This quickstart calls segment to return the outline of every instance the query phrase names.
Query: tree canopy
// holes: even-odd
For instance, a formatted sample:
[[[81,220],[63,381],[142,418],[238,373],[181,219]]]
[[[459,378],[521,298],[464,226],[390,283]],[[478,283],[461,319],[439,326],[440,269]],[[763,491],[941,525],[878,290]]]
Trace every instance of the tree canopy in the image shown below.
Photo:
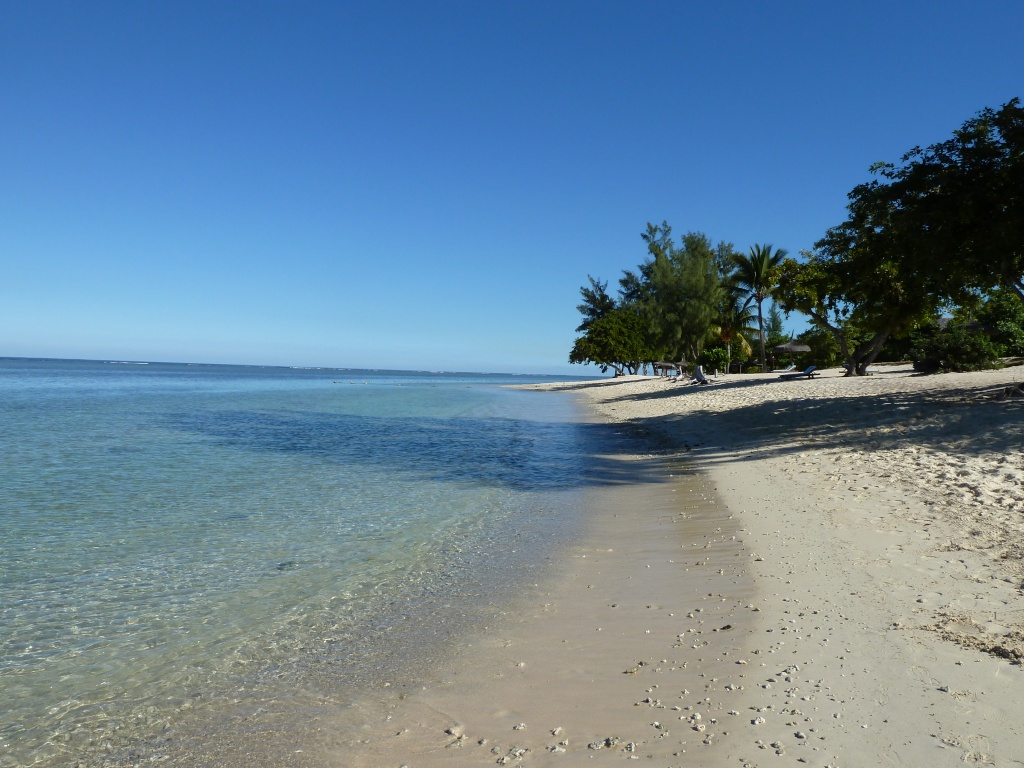
[[[588,276],[589,285],[581,288],[582,303],[577,307],[583,317],[570,358],[571,363],[595,363],[619,372],[636,371],[642,364],[659,360],[698,361],[707,343],[721,344],[722,321],[733,323],[730,330],[741,336],[740,322],[746,322],[745,307],[732,306],[734,296],[727,290],[735,252],[733,245],[723,242],[715,246],[707,236],[698,232],[687,232],[677,243],[667,222],[657,225],[649,223],[641,236],[647,247],[647,258],[634,270],[625,270],[621,278],[618,301],[607,295],[607,283]]]
[[[569,363],[593,363],[605,370],[612,368],[618,376],[626,372],[635,374],[644,363],[654,360],[655,351],[649,346],[643,318],[633,307],[618,307],[590,323],[584,335],[577,338],[569,357]]]
[[[721,275],[715,260],[715,251],[709,239],[701,233],[690,232],[683,236],[678,248],[669,237],[671,231],[667,224],[649,229],[646,240],[651,230],[664,234],[664,241],[658,240],[652,248],[646,297],[640,304],[648,318],[656,346],[670,359],[695,359],[699,357],[710,328],[718,316],[721,301],[724,295]]]
[[[577,305],[577,309],[583,317],[582,321],[576,329],[577,332],[587,331],[596,321],[608,315],[616,306],[615,300],[607,294],[607,281],[602,282],[588,275],[589,287],[585,286],[580,289],[583,300],[581,304]]]
[[[779,267],[786,254],[786,250],[776,249],[773,253],[773,246],[769,244],[764,245],[756,244],[750,248],[748,254],[735,254],[731,260],[733,269],[730,281],[756,304],[757,312],[760,359],[762,372],[766,371],[766,358],[763,310],[763,302],[772,295],[777,284]]]
[[[900,164],[880,163],[871,168],[876,178],[853,189],[848,196],[848,220],[828,230],[802,262],[787,260],[782,266],[778,296],[784,309],[801,311],[834,334],[851,374],[863,374],[890,335],[908,333],[937,314],[940,308],[976,302],[979,297],[1001,284],[1024,300],[1024,111],[1016,98],[998,110],[986,109],[965,123],[950,140],[904,154]]]
[[[904,259],[931,274],[949,299],[961,297],[965,288],[986,291],[1000,284],[1024,299],[1024,109],[1015,98],[997,110],[986,108],[955,131],[951,139],[922,149],[918,146],[903,156],[901,164],[876,164],[875,171],[885,182],[872,182],[866,197],[879,197],[891,210],[888,231],[902,246]]]
[[[676,243],[668,223],[648,224],[643,236],[648,256],[635,270],[626,270],[619,281],[618,299],[607,294],[607,283],[590,277],[578,307],[583,317],[570,362],[595,362],[629,371],[655,359],[699,361],[707,345],[725,345],[712,356],[728,365],[733,340],[742,337],[749,310],[756,306],[762,371],[767,358],[763,301],[771,297],[784,311],[806,313],[817,330],[829,332],[836,344],[826,344],[820,334],[810,334],[821,353],[833,361],[836,350],[848,364],[848,375],[863,375],[890,337],[906,340],[914,330],[934,323],[940,312],[960,308],[985,315],[984,326],[996,350],[1024,352],[1024,331],[1013,317],[1024,301],[1024,106],[1015,98],[997,109],[987,108],[970,118],[945,141],[909,150],[897,163],[876,163],[870,170],[874,178],[849,192],[846,220],[828,230],[801,259],[786,258],[786,251],[757,243],[742,255],[726,242],[715,246],[700,232],[689,232]],[[972,333],[967,322],[961,335]]]

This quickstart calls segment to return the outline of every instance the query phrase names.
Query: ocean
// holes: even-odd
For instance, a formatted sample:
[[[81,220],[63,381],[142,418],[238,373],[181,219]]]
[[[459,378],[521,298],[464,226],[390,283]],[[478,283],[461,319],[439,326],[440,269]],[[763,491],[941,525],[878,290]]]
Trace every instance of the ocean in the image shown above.
[[[542,570],[553,553],[579,533],[582,523],[581,488],[590,481],[599,438],[569,396],[503,387],[551,377],[0,358],[0,765],[109,765],[173,759],[183,743],[202,753],[204,738],[244,731],[238,723],[261,711],[282,730],[316,698],[343,703],[351,691],[412,680],[451,639],[483,620],[491,609]],[[290,705],[283,691],[301,692]]]

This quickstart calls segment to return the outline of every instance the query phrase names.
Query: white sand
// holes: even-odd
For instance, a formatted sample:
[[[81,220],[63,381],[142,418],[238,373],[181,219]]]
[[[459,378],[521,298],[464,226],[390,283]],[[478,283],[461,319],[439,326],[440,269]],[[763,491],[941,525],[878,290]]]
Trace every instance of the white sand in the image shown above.
[[[1024,367],[968,374],[916,376],[909,365],[880,367],[877,375],[859,378],[845,377],[837,368],[811,380],[781,381],[777,374],[720,377],[713,386],[674,385],[665,380],[634,377],[584,389],[597,410],[613,420],[638,422],[693,450],[706,470],[722,464],[801,456],[800,468],[783,468],[783,472],[812,475],[809,479],[856,505],[874,487],[898,488],[901,495],[933,507],[929,514],[951,526],[952,543],[958,548],[988,552],[1015,577],[1024,575],[1024,398],[1002,397],[1006,388],[1024,383]],[[852,479],[861,475],[868,479],[866,488]]]
[[[1024,550],[1024,399],[995,397],[1024,378],[1024,370],[914,377],[907,367],[886,367],[877,376],[844,379],[837,370],[812,380],[781,381],[774,374],[725,377],[707,388],[638,377],[548,388],[575,388],[602,414],[662,446],[663,458],[619,458],[621,464],[643,470],[633,484],[595,490],[593,529],[556,572],[504,620],[459,650],[427,689],[353,712],[345,731],[364,734],[330,743],[338,766],[529,765],[575,766],[634,759],[656,766],[782,765],[861,766],[1024,765],[1022,562]],[[678,454],[706,474],[696,485],[674,463]]]
[[[709,474],[727,507],[737,512],[748,532],[755,577],[769,621],[761,638],[802,667],[784,689],[801,688],[792,695],[762,687],[763,706],[815,711],[816,739],[825,741],[836,765],[1024,764],[1024,732],[1019,715],[1024,689],[1019,661],[1024,650],[1024,597],[1021,592],[1024,545],[1024,399],[1002,397],[1006,387],[1024,382],[1024,369],[916,377],[909,366],[885,366],[873,377],[851,378],[834,369],[815,379],[783,381],[776,375],[722,377],[711,387],[685,386],[657,380],[614,381],[583,390],[601,413],[669,438]],[[766,733],[790,749],[803,719],[766,716]]]

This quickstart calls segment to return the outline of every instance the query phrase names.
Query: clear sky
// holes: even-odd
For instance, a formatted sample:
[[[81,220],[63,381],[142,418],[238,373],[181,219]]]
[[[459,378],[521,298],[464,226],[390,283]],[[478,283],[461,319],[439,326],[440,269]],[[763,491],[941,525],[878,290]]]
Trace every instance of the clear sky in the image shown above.
[[[594,371],[565,363],[579,318],[575,308],[588,273],[611,282],[644,259],[643,226],[666,219],[678,234],[692,229],[745,249],[765,241],[797,253],[843,219],[847,193],[877,160],[896,160],[909,148],[942,140],[977,111],[1024,95],[1024,2],[1014,0],[639,2],[422,1],[412,2],[9,2],[0,3],[0,355],[327,366],[558,373]]]

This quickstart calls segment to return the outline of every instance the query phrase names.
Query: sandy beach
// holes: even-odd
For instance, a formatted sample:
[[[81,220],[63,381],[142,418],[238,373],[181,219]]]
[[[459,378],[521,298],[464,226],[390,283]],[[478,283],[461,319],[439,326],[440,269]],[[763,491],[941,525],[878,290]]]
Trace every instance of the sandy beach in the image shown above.
[[[1024,399],[1005,394],[1024,380],[1024,368],[918,377],[906,366],[883,366],[871,377],[846,378],[833,369],[812,380],[782,381],[774,374],[721,377],[706,387],[638,377],[534,387],[575,391],[621,434],[614,455],[602,457],[608,481],[590,488],[592,514],[585,538],[491,625],[453,651],[428,685],[378,698],[346,713],[345,737],[325,735],[331,764],[348,766],[527,765],[573,766],[632,760],[655,766],[731,766],[1024,765],[1024,725],[1018,715],[1024,689],[1024,561]]]

